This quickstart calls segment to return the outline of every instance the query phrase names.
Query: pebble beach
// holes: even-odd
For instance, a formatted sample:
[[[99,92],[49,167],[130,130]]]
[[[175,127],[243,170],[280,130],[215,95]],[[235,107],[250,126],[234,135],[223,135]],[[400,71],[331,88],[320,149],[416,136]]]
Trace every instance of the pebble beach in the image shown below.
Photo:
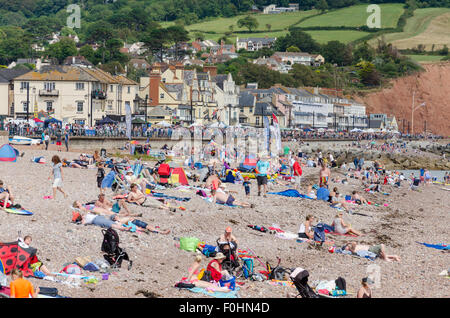
[[[112,272],[107,280],[102,280],[100,273],[87,273],[100,278],[97,283],[72,286],[58,282],[29,278],[34,286],[57,287],[60,295],[77,298],[144,297],[208,297],[173,287],[185,275],[196,254],[178,249],[176,237],[195,237],[213,246],[226,227],[232,227],[234,236],[239,239],[239,248],[252,251],[262,262],[276,265],[277,257],[281,258],[281,265],[288,268],[301,267],[309,270],[311,283],[317,280],[334,280],[339,277],[345,278],[350,299],[356,297],[362,278],[367,276],[368,265],[379,265],[380,287],[372,289],[374,298],[396,297],[409,298],[450,297],[450,279],[438,274],[450,267],[448,250],[443,251],[423,246],[417,242],[449,244],[450,196],[444,185],[436,184],[421,186],[419,191],[411,191],[405,181],[400,189],[388,189],[389,195],[364,193],[359,180],[350,179],[348,184],[330,182],[330,188],[337,186],[344,196],[356,189],[376,205],[354,205],[354,210],[362,215],[344,213],[344,220],[365,235],[358,237],[351,237],[327,235],[327,239],[339,246],[352,241],[367,245],[386,244],[387,254],[397,254],[402,262],[372,261],[347,255],[330,253],[327,247],[315,248],[306,242],[299,243],[295,240],[282,239],[273,234],[255,231],[246,225],[275,226],[287,232],[295,233],[308,214],[314,215],[317,221],[331,224],[337,212],[324,201],[320,201],[271,195],[257,197],[256,179],[252,181],[250,198],[246,198],[242,185],[226,183],[226,187],[237,192],[235,198],[255,204],[254,208],[227,207],[207,202],[192,190],[179,190],[172,188],[160,192],[179,197],[190,197],[191,201],[178,203],[187,209],[173,212],[130,205],[131,212],[142,213],[141,220],[171,231],[170,235],[120,232],[120,246],[126,250],[133,261],[131,271],[125,266]],[[63,188],[69,196],[65,199],[59,192],[55,200],[44,199],[52,190],[50,159],[56,153],[62,158],[75,159],[80,152],[57,152],[52,147],[48,152],[37,146],[18,146],[19,151],[26,153],[14,163],[0,162],[0,179],[12,189],[16,202],[34,213],[31,217],[0,212],[0,242],[15,241],[19,235],[33,235],[33,247],[38,249],[37,255],[52,272],[60,272],[66,263],[73,263],[76,257],[88,257],[94,260],[104,258],[100,249],[103,238],[101,227],[78,225],[71,222],[72,212],[70,207],[75,200],[86,202],[95,200],[99,192],[96,183],[96,169],[63,168]],[[240,298],[284,298],[297,290],[293,287],[245,280],[238,293]],[[304,167],[303,178],[317,180],[319,168]],[[30,158],[44,155],[47,164],[32,163]],[[268,191],[283,191],[291,186],[273,185]],[[255,259],[255,271],[264,270],[263,265]],[[332,170],[332,177],[343,176],[339,170]],[[107,198],[111,200],[113,192],[108,188]],[[202,264],[206,267],[210,259],[204,258]]]

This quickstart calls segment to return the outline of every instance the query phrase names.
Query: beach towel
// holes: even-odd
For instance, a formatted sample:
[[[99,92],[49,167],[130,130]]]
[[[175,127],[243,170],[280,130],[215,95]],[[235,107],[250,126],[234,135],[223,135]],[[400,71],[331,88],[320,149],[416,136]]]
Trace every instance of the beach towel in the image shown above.
[[[239,289],[238,287],[233,291],[231,291],[227,293],[215,291],[206,290],[206,289],[198,287],[195,287],[188,290],[194,293],[201,293],[206,295],[209,296],[217,298],[239,298],[238,293]]]
[[[306,195],[299,193],[297,190],[293,189],[289,189],[284,191],[278,192],[268,192],[268,194],[272,194],[284,196],[289,197],[298,197],[308,199],[314,199]]]
[[[186,202],[190,200],[192,198],[186,197],[182,197],[170,196],[163,193],[152,192],[151,195],[155,197],[170,199],[176,200],[177,201]]]
[[[317,190],[317,200],[329,201],[329,190],[325,188],[322,187]]]
[[[116,174],[114,171],[110,171],[103,180],[101,184],[101,188],[110,188],[112,185],[114,181]]]
[[[436,249],[441,250],[450,250],[450,246],[447,244],[430,244],[426,243],[418,242],[416,243],[421,244],[427,247]]]

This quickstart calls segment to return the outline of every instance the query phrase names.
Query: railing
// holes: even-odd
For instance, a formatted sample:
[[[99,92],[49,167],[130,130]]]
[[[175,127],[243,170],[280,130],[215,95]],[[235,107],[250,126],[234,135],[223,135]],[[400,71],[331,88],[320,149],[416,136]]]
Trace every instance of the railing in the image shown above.
[[[99,90],[93,90],[91,94],[92,98],[97,99],[106,99],[107,95],[106,92]]]
[[[45,89],[43,90],[39,90],[39,96],[59,96],[59,90],[54,90],[56,89],[51,90],[47,90]]]

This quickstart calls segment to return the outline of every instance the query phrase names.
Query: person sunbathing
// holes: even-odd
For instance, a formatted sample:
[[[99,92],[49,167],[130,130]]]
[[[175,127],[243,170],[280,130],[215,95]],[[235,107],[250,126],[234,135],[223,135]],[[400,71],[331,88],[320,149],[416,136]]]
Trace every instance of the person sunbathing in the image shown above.
[[[211,195],[213,202],[213,203],[217,203],[226,205],[231,206],[238,206],[248,208],[254,208],[254,205],[243,201],[239,201],[237,200],[230,194],[225,193],[223,190],[219,189],[218,190],[212,189],[211,191]]]
[[[33,271],[33,272],[40,271],[46,275],[49,276],[55,276],[55,274],[51,273],[41,260],[39,259],[38,258],[36,254],[34,254],[30,260],[30,264]],[[23,246],[25,248],[31,247],[32,239],[31,235],[27,235],[22,239],[19,238],[19,245]]]
[[[390,255],[386,254],[385,249],[385,245],[383,244],[370,246],[366,245],[359,245],[355,242],[351,242],[351,243],[346,244],[342,250],[346,250],[350,251],[355,254],[359,251],[367,251],[371,252],[375,254],[382,259],[386,261],[391,262],[392,260],[400,262],[400,260],[399,256],[395,255]]]
[[[362,235],[362,233],[353,229],[352,228],[350,224],[348,224],[344,223],[343,218],[343,213],[341,212],[336,215],[334,220],[332,224],[333,227],[335,232],[343,235],[348,234],[360,236]]]
[[[117,214],[110,210],[105,208],[93,205],[88,205],[84,206],[81,202],[77,201],[75,201],[72,206],[73,208],[78,210],[82,212],[90,213],[94,214],[107,216],[111,216]]]
[[[336,188],[333,189],[335,189],[333,192],[334,196],[331,197],[331,206],[337,208],[342,208],[347,212],[351,214],[354,212],[350,209],[345,200],[345,198],[342,198]]]
[[[138,184],[140,188],[140,190],[143,190],[147,188],[147,185],[150,185],[150,183],[147,179],[143,177],[139,177],[135,176],[133,171],[130,170],[126,172],[125,178],[129,184]]]
[[[137,184],[131,184],[129,193],[126,200],[127,202],[136,204],[145,207],[150,207],[169,210],[173,213],[177,210],[166,205],[165,206],[166,201],[162,199],[162,201],[158,200],[154,198],[145,196],[138,188]]]
[[[5,201],[9,200],[11,203],[12,206],[14,203],[14,195],[13,195],[9,186],[5,186],[3,182],[3,181],[0,180],[0,195],[1,197],[1,194],[6,193],[8,194],[8,199]],[[0,201],[2,198],[0,197]]]
[[[358,194],[358,193],[355,189],[352,193],[352,195],[351,200],[355,201],[358,204],[367,204],[367,200],[365,198]]]
[[[165,235],[170,233],[170,229],[162,230],[158,230],[157,228],[150,225],[145,222],[129,216],[125,216],[113,215],[115,216],[111,216],[111,220],[123,224],[124,226],[128,226],[130,222],[136,226],[137,227],[146,232],[151,232],[163,234]]]
[[[81,162],[81,164],[80,164],[75,161],[70,161],[65,158],[63,158],[62,161],[64,167],[79,168],[83,168],[87,169],[89,167],[83,163],[85,162]]]
[[[109,210],[113,212],[117,213],[122,216],[142,216],[142,214],[134,214],[129,210],[127,205],[125,201],[125,199],[120,199],[114,204],[105,197],[105,194],[100,194],[97,201],[95,202],[95,206]]]

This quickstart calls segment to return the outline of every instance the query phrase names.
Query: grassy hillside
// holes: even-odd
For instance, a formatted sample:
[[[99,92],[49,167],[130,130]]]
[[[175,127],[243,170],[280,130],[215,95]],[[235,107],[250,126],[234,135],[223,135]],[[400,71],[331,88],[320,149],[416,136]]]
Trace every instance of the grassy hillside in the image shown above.
[[[408,57],[417,62],[423,63],[427,63],[436,62],[442,60],[443,56],[431,55],[405,55]]]
[[[343,43],[348,43],[356,40],[365,36],[369,34],[368,32],[357,31],[347,30],[309,30],[304,32],[309,34],[318,42],[322,44],[332,41],[337,40]]]
[[[358,5],[334,11],[309,19],[299,24],[300,27],[336,27],[340,26],[353,27],[358,27],[366,25],[367,19],[371,13],[367,13],[367,5]],[[394,28],[397,24],[399,18],[402,14],[404,10],[403,8],[403,4],[381,4],[381,24],[382,28]]]
[[[449,16],[450,12],[450,8],[426,8],[424,9],[415,9],[414,16],[408,19],[403,32],[397,33],[393,33],[384,35],[385,42],[392,43],[400,49],[412,48],[420,44],[425,44],[427,50],[431,49],[432,44],[436,44],[436,48],[440,48],[444,44],[450,45],[450,21]],[[377,44],[377,39],[374,39],[368,42],[372,45]]]
[[[256,31],[266,31],[267,29],[266,24],[270,24],[272,30],[287,30],[288,27],[298,22],[304,18],[318,13],[317,9],[316,10],[302,11],[278,14],[253,14],[252,16],[257,19],[259,25]],[[233,26],[233,31],[249,31],[245,28],[239,28],[237,25],[237,21],[246,16],[244,15],[228,18],[219,18],[203,22],[190,25],[186,27],[187,30],[206,31],[218,33],[222,35],[226,32],[230,31],[229,26]]]

